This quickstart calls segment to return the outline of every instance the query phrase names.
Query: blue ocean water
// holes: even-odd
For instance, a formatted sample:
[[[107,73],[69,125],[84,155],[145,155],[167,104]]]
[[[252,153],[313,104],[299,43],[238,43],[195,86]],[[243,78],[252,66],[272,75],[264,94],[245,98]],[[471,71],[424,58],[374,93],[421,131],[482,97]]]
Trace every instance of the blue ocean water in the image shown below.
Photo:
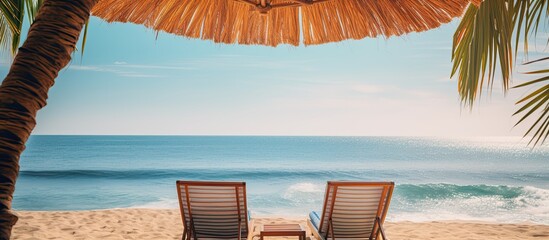
[[[254,215],[288,215],[305,216],[309,211],[321,208],[326,180],[395,181],[396,187],[388,217],[391,221],[466,220],[479,220],[509,222],[531,222],[549,224],[549,145],[533,149],[517,138],[464,138],[458,139],[402,137],[283,137],[229,136],[32,136],[21,159],[21,169],[14,200],[14,208],[18,210],[80,210],[135,207],[152,208],[178,208],[175,180],[200,180],[247,181],[249,207]]]

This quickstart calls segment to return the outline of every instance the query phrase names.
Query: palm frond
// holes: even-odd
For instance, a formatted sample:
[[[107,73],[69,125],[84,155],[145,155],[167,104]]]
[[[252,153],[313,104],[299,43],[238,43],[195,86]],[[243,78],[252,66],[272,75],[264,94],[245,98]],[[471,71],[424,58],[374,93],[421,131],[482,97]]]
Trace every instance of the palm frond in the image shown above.
[[[38,12],[44,1],[45,0],[0,0],[0,50],[3,52],[10,52],[12,56],[14,56],[19,46],[23,24],[23,20],[26,13],[30,24],[32,24]],[[86,22],[82,44],[82,56],[86,41],[88,29],[88,22]]]
[[[17,51],[21,38],[21,34],[22,30],[25,11],[24,9],[25,7],[25,1],[21,0],[17,0],[15,1],[17,5],[15,14],[17,14],[16,18],[17,20],[17,24],[16,28],[13,32],[12,30],[11,52],[14,56]]]
[[[0,24],[3,24],[2,29],[3,27],[2,35],[0,35],[0,41],[4,51],[9,51],[13,55],[17,50],[19,43],[23,21],[24,12],[24,8],[25,2],[21,0],[0,0],[0,20]],[[9,28],[9,32],[5,31]]]
[[[467,105],[472,106],[475,100],[480,97],[482,90],[485,85],[492,87],[497,68],[499,66],[504,92],[508,89],[513,66],[513,54],[511,41],[513,32],[513,12],[514,8],[511,0],[486,0],[480,4],[480,8],[474,5],[469,6],[458,27],[454,35],[452,55],[453,66],[451,76],[458,75],[458,88],[461,100]]]
[[[82,42],[81,47],[82,51],[81,49],[81,56],[85,55],[84,54],[85,46],[87,39],[89,23],[89,19],[88,21],[86,21],[83,32]],[[76,49],[75,50],[76,52]]]
[[[522,36],[523,44],[524,42],[523,48],[525,56],[527,57],[529,50],[529,35],[533,33],[536,38],[540,26],[543,22],[542,21],[542,16],[546,16],[548,12],[549,8],[549,0],[515,0],[513,12],[514,13],[513,20],[515,27],[516,25],[515,48],[515,56],[517,55],[520,41]]]
[[[12,32],[10,27],[7,21],[9,21],[1,15],[0,16],[0,48],[3,54],[4,53],[9,52],[11,55],[11,48]]]
[[[528,143],[534,145],[543,144],[549,135],[549,75],[546,75],[516,86],[513,88],[520,88],[536,86],[542,85],[515,103],[521,107],[512,115],[523,115],[514,126],[521,124],[525,119],[538,117],[524,135],[525,137],[531,134],[531,139]],[[547,23],[549,8],[549,0],[518,0],[515,5],[515,14],[514,18],[516,28],[515,51],[515,56],[517,55],[519,46],[520,38],[522,37],[525,58],[528,57],[529,50],[529,36],[533,33],[535,42],[541,25]],[[549,74],[549,68],[526,72],[525,74],[531,75],[542,74]],[[524,66],[549,60],[549,57],[546,57],[524,63]]]
[[[21,39],[21,35],[25,14],[27,14],[29,22],[32,23],[39,9],[43,5],[43,0],[0,0],[0,44],[2,52],[10,52],[13,57],[17,51]]]
[[[515,126],[521,123],[526,119],[532,117],[538,112],[538,117],[525,134],[526,137],[529,134],[533,134],[529,144],[533,144],[535,146],[539,144],[543,144],[549,135],[549,75],[546,75],[516,86],[513,88],[519,88],[537,86],[541,86],[521,99],[515,104],[523,106],[512,115],[522,114],[522,116],[515,125]],[[531,71],[524,73],[529,75],[542,74],[547,74],[549,73],[549,69],[543,69],[539,70]],[[547,60],[547,58],[540,59],[525,63],[525,65]]]
[[[34,20],[38,12],[44,1],[42,0],[25,0],[28,19],[31,24]]]

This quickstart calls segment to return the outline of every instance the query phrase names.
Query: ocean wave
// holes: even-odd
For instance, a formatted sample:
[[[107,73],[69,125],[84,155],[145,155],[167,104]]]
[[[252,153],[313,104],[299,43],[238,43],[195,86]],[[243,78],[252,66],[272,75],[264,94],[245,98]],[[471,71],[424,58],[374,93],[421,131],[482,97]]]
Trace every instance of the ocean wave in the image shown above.
[[[451,199],[460,197],[487,196],[499,196],[503,198],[516,198],[525,192],[525,187],[517,187],[502,185],[462,185],[439,183],[437,184],[405,184],[397,185],[398,193],[400,195],[408,200],[412,201],[416,199],[444,199],[449,198]],[[532,187],[527,188],[531,189]]]
[[[245,179],[258,178],[268,178],[289,179],[297,177],[302,178],[310,178],[314,179],[321,178],[358,179],[365,175],[371,175],[375,171],[341,171],[319,170],[302,170],[282,169],[278,170],[264,169],[247,169],[243,170],[229,169],[231,170],[223,169],[169,169],[165,170],[46,170],[40,171],[28,170],[20,171],[20,177],[55,179],[80,178],[128,179],[150,179],[171,178],[202,179],[230,179],[241,178]]]
[[[452,179],[452,181],[463,181],[463,179],[471,179],[464,182],[477,181],[492,184],[498,184],[502,181],[524,185],[532,182],[546,184],[549,180],[549,175],[542,172],[517,173],[511,172],[467,172],[453,171],[387,170],[358,169],[348,170],[332,169],[328,170],[320,169],[308,169],[258,168],[237,169],[217,168],[199,168],[195,169],[130,169],[112,170],[90,169],[82,170],[77,169],[61,170],[21,170],[19,175],[23,178],[46,180],[51,179],[124,179],[128,180],[167,179],[221,180],[240,180],[247,181],[271,179],[282,180],[293,182],[339,180],[381,181],[386,180],[395,181],[399,186],[403,183],[427,183],[444,179]]]
[[[418,185],[404,184],[396,187],[389,219],[395,221],[423,221],[446,220],[469,220],[511,222],[531,222],[549,224],[549,190],[530,186],[510,186],[470,185],[438,184],[422,184]]]

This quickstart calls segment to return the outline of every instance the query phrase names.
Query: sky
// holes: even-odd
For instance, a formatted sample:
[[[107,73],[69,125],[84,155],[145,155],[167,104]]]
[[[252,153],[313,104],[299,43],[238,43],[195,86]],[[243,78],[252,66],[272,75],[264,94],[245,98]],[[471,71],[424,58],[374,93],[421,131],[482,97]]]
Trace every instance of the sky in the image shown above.
[[[452,36],[459,21],[452,22],[434,30],[399,37],[357,40],[307,47],[280,46],[276,48],[260,46],[226,45],[161,33],[157,36],[155,32],[140,25],[105,22],[92,16],[84,56],[77,52],[69,66],[60,72],[55,84],[49,93],[48,105],[38,113],[34,134],[137,135],[268,135],[423,136],[461,137],[472,136],[522,136],[528,123],[513,127],[518,118],[510,116],[518,108],[513,104],[529,89],[513,89],[505,97],[497,81],[491,95],[486,91],[472,110],[463,107],[458,96],[456,79],[450,79]],[[6,76],[10,60],[3,59],[0,69],[0,75]],[[520,74],[515,74],[514,84],[522,83]]]

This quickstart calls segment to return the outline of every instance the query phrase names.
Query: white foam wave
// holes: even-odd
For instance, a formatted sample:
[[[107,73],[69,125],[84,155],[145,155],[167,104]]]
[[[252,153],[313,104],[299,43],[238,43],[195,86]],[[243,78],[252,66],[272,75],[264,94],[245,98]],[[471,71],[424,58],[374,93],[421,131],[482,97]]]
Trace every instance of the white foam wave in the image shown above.
[[[298,205],[302,203],[314,203],[323,198],[321,198],[323,191],[323,185],[320,184],[316,184],[308,182],[303,182],[301,183],[297,183],[290,186],[286,189],[282,195],[282,198],[289,201],[295,203],[291,205]]]
[[[525,203],[525,212],[532,215],[545,220],[544,223],[549,224],[549,189],[544,189],[528,186],[524,187],[524,188],[525,195],[529,195],[529,197],[524,199],[518,199],[516,200],[522,203]]]
[[[496,222],[518,223],[523,222],[532,222],[542,224],[549,224],[549,190],[529,186],[522,188],[522,193],[516,197],[490,196],[459,197],[448,199],[427,199],[416,202],[410,202],[396,201],[394,205],[395,209],[391,209],[387,220],[394,221],[415,221],[419,222],[430,221],[457,220],[489,221]]]
[[[308,182],[302,182],[304,183],[299,183],[291,185],[288,189],[287,191],[290,192],[296,192],[311,193],[315,193],[322,192],[323,190],[323,185],[316,184]]]

